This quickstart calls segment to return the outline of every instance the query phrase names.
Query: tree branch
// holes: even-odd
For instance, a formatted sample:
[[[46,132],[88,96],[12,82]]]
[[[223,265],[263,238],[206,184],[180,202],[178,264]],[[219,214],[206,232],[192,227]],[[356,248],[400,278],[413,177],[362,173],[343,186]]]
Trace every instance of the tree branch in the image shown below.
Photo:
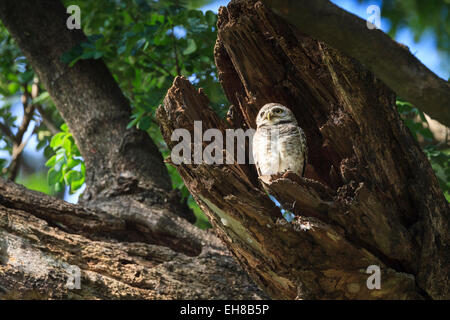
[[[367,28],[365,21],[346,11],[326,0],[261,0],[287,21],[296,26],[298,30],[326,43],[358,60],[370,70],[401,97],[410,102],[434,119],[445,125],[450,127],[450,84],[433,73],[402,45],[393,40],[380,30],[375,29],[371,30]]]
[[[152,57],[149,53],[142,52],[143,56],[147,58],[157,67],[163,71],[168,75],[173,75],[163,64],[156,59]]]
[[[8,126],[1,122],[0,123],[0,129],[4,134],[7,137],[12,141],[10,142],[14,142],[16,139],[15,135],[12,132]]]
[[[40,104],[36,104],[38,105],[35,105],[37,110],[39,113],[41,117],[42,121],[47,128],[48,128],[52,135],[54,135],[60,132],[51,119],[51,118]]]
[[[148,224],[136,224],[116,216],[107,211],[74,205],[37,192],[31,191],[14,183],[0,179],[0,299],[70,299],[249,299],[265,297],[239,268],[215,236],[193,227],[185,236],[184,243],[175,250],[167,245],[166,239],[156,237],[151,231]],[[79,267],[81,279],[79,289],[71,290],[65,285],[70,275],[68,266]],[[179,225],[188,224],[185,220],[178,218]],[[143,214],[147,211],[141,209]]]
[[[22,152],[26,145],[29,139],[29,137],[23,142],[23,137],[25,133],[28,129],[31,121],[33,117],[35,108],[34,104],[32,103],[32,99],[36,97],[38,93],[37,84],[36,80],[32,85],[32,91],[31,95],[28,91],[27,84],[23,85],[22,103],[23,107],[23,116],[21,124],[19,127],[14,139],[13,146],[11,162],[7,170],[9,179],[14,181],[19,171],[22,157]]]

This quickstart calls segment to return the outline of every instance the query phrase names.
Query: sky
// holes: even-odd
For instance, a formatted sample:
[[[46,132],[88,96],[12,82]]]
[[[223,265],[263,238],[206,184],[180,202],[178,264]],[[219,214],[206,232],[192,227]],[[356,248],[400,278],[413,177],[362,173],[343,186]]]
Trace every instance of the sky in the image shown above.
[[[410,50],[422,63],[439,76],[444,79],[450,79],[450,71],[442,68],[441,59],[436,48],[436,40],[432,34],[427,34],[421,38],[418,42],[415,42],[412,32],[407,28],[403,28],[398,33],[395,40],[408,46]],[[375,0],[362,4],[355,0],[330,0],[334,3],[344,9],[366,20],[369,15],[366,11],[369,3],[382,7],[382,0]],[[37,142],[36,138],[31,138],[28,144],[24,151],[29,156],[43,159],[42,152],[37,153],[35,149]],[[210,10],[217,13],[220,6],[225,6],[230,0],[219,0],[201,8],[204,11]],[[69,195],[66,190],[65,200],[73,203],[77,202],[78,196],[84,188],[78,191],[75,195]],[[390,27],[389,21],[381,16],[381,29],[387,33]],[[15,113],[20,120],[22,116],[22,108],[18,99]],[[25,138],[32,133],[33,124],[31,124],[29,129],[25,135]],[[5,157],[5,155],[0,153],[0,157]]]

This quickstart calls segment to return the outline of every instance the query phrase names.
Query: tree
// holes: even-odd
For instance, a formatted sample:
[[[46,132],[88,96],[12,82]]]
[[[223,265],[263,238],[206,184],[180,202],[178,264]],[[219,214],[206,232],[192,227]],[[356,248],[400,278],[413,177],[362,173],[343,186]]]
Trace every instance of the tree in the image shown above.
[[[86,181],[88,185],[84,206],[72,205],[24,189],[2,179],[0,185],[1,243],[0,286],[3,298],[162,298],[167,299],[186,298],[253,298],[263,295],[239,268],[215,236],[192,225],[193,215],[176,191],[171,190],[170,179],[158,149],[146,133],[135,128],[126,129],[132,113],[129,104],[103,62],[95,59],[82,59],[72,67],[61,61],[60,57],[86,38],[80,30],[69,30],[66,26],[67,13],[64,7],[59,1],[46,1],[35,7],[30,1],[0,1],[0,18],[14,38],[48,91],[69,128],[86,164]],[[77,268],[81,271],[81,289],[71,291],[66,288],[67,277]]]
[[[421,150],[396,113],[394,93],[355,60],[321,42],[312,39],[270,12],[260,1],[234,1],[219,12],[218,33],[215,55],[222,85],[235,110],[234,127],[255,127],[254,120],[259,107],[269,102],[279,102],[292,108],[307,137],[310,159],[305,179],[288,174],[260,178],[260,182],[285,208],[291,208],[297,218],[290,225],[279,219],[280,211],[269,199],[257,181],[253,166],[240,165],[216,166],[181,164],[178,169],[187,186],[220,234],[222,239],[249,273],[273,298],[449,298],[449,208],[430,166]],[[192,131],[194,121],[202,121],[204,130],[215,127],[225,130],[228,125],[207,111],[208,101],[205,95],[195,89],[183,78],[177,78],[157,114],[165,140],[172,148],[171,133],[179,127]],[[365,285],[367,268],[373,264],[381,267],[383,283],[380,290],[369,290]]]
[[[292,107],[307,135],[311,158],[305,179],[289,174],[258,179],[252,165],[211,166],[179,165],[177,169],[195,199],[208,216],[219,236],[241,265],[271,298],[448,298],[449,226],[448,205],[426,158],[396,113],[394,93],[355,60],[336,50],[301,33],[257,1],[232,1],[220,11],[215,56],[220,81],[232,106],[228,123],[221,120],[211,108],[205,93],[196,89],[183,77],[179,63],[175,64],[176,78],[156,114],[167,146],[172,147],[171,134],[175,128],[193,129],[193,120],[203,120],[203,129],[253,127],[257,110],[263,103],[277,101]],[[233,298],[263,296],[238,269],[215,236],[192,227],[193,215],[172,189],[158,149],[145,133],[129,126],[130,106],[103,62],[98,57],[97,42],[78,31],[67,31],[65,8],[60,4],[49,1],[37,8],[24,1],[0,1],[0,17],[50,94],[68,127],[62,135],[71,148],[76,144],[85,162],[87,188],[81,206],[69,204],[25,190],[10,182],[1,182],[1,244],[0,285],[6,297],[56,297]],[[82,291],[69,291],[64,287],[69,265],[79,266],[82,271]],[[371,264],[381,267],[382,290],[368,290],[365,285],[369,275],[364,272]],[[282,220],[280,211],[264,192],[261,184],[287,208],[291,207],[297,218],[290,225]],[[135,124],[149,115],[142,112]],[[51,281],[42,281],[51,270]],[[84,49],[73,54],[81,42]],[[186,40],[186,49],[194,47]]]

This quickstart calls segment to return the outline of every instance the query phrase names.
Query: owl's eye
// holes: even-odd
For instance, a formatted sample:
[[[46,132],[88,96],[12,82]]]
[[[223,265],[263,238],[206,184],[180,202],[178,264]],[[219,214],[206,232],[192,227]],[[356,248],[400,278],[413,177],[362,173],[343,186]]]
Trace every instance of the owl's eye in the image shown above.
[[[261,112],[260,118],[263,118],[265,114],[265,112],[263,112],[262,114]]]
[[[275,109],[274,108],[274,113],[280,114],[281,112],[282,114],[282,109],[277,109],[279,108]]]

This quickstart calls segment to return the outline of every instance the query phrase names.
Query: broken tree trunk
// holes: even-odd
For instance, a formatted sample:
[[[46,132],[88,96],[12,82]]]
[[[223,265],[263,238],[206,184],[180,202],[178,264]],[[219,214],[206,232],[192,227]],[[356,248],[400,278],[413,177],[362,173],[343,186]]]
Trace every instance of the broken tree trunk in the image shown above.
[[[178,143],[171,140],[171,133],[178,128],[185,128],[193,134],[193,121],[202,121],[202,129],[218,128],[223,132],[232,124],[232,128],[255,128],[255,117],[260,107],[269,102],[278,102],[291,108],[306,134],[309,150],[309,163],[305,178],[289,174],[258,179],[253,165],[194,165],[182,164],[177,167],[185,183],[232,253],[256,282],[273,298],[390,299],[450,299],[450,280],[449,208],[429,163],[396,111],[394,93],[355,60],[303,34],[271,12],[260,1],[240,0],[220,9],[215,57],[221,83],[232,106],[232,119],[226,122],[218,118],[210,108],[208,99],[202,91],[197,91],[185,78],[176,78],[157,114],[165,141],[172,148]],[[367,268],[372,265],[381,267],[381,289],[371,290],[367,286]],[[282,219],[280,211],[265,193],[265,189],[279,200],[285,209],[293,208],[296,217],[291,224]]]

